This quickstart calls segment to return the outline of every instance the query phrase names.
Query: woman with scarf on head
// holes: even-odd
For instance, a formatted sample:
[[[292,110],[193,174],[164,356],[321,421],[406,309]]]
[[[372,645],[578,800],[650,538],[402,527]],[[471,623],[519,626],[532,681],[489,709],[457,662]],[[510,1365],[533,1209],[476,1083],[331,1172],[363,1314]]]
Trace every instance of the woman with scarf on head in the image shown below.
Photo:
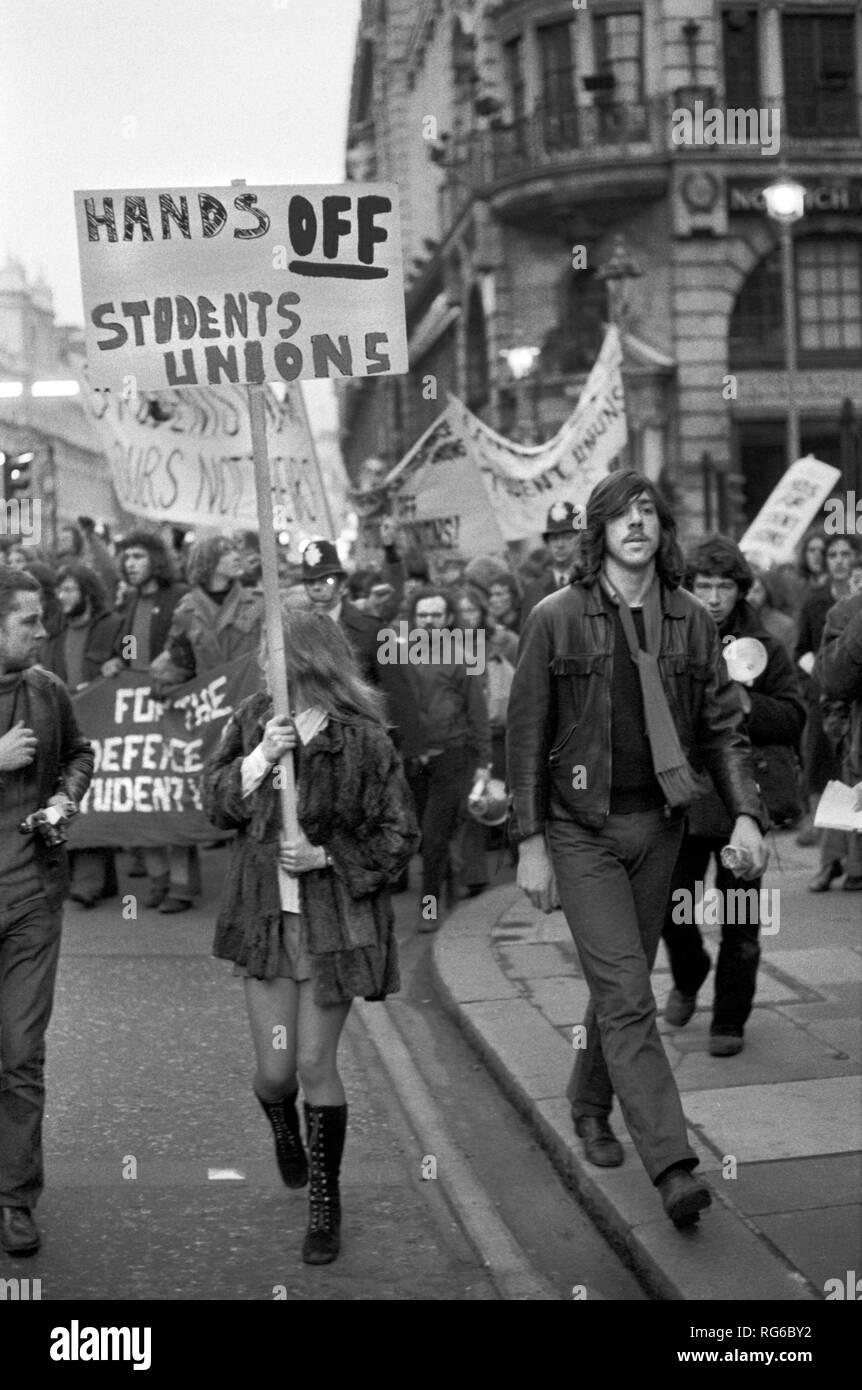
[[[269,693],[252,694],[236,708],[201,779],[205,811],[216,827],[237,830],[214,941],[214,955],[234,962],[234,973],[243,977],[257,1065],[253,1089],[272,1126],[279,1169],[286,1186],[300,1188],[310,1179],[310,1217],[301,1257],[309,1265],[334,1261],[340,1249],[339,1173],[347,1126],[347,1104],[337,1065],[337,1048],[353,997],[380,1000],[400,987],[390,890],[418,846],[419,832],[400,758],[387,734],[378,693],[361,678],[345,634],[325,613],[294,611],[283,614],[285,653],[292,717],[274,717]],[[277,762],[292,749],[295,759],[299,839],[286,841],[282,824]],[[299,1084],[303,1088],[308,1154],[303,1147],[296,1104]],[[274,1048],[275,1029],[287,1045]],[[266,672],[266,642],[261,659]]]

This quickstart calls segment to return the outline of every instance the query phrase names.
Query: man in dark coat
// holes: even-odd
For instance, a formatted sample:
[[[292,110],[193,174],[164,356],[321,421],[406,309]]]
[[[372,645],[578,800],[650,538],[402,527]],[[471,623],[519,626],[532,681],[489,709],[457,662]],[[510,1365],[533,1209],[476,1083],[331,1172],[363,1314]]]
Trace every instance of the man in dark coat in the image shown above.
[[[122,627],[121,615],[108,610],[108,597],[98,574],[88,565],[76,561],[64,564],[57,574],[57,596],[63,615],[63,628],[45,643],[41,664],[57,676],[74,692],[101,677],[103,665],[111,659],[114,642]],[[70,857],[73,877],[70,898],[84,908],[92,908],[98,901],[114,897],[118,891],[113,848],[92,847],[72,851]]]
[[[847,727],[842,749],[843,755],[842,774],[845,781],[857,788],[856,810],[862,810],[862,592],[857,592],[840,601],[828,612],[815,668],[815,674],[827,700],[840,702],[847,710]],[[862,891],[862,834],[849,832],[848,839],[847,872],[842,887],[844,891]]]
[[[312,608],[326,613],[341,627],[351,646],[364,679],[381,689],[386,699],[393,741],[405,759],[416,757],[424,752],[424,738],[421,721],[418,717],[415,694],[408,667],[378,661],[381,621],[363,612],[347,598],[347,576],[333,543],[324,539],[310,541],[303,552],[302,575],[306,593]]]
[[[707,976],[711,963],[696,922],[685,905],[697,902],[699,884],[701,896],[711,858],[715,855],[721,938],[717,963],[709,1048],[711,1056],[730,1057],[743,1050],[745,1025],[753,1007],[760,950],[761,879],[743,882],[721,864],[720,855],[732,832],[732,820],[714,789],[692,805],[674,874],[663,934],[675,983],[665,1007],[665,1018],[673,1027],[685,1027],[695,1011],[697,993]],[[766,651],[766,668],[748,684],[737,687],[755,757],[775,757],[774,748],[798,750],[807,713],[797,676],[785,647],[763,628],[745,599],[755,577],[737,545],[721,535],[705,538],[688,557],[686,587],[706,606],[725,644],[730,639],[756,639]],[[742,896],[753,891],[757,898]]]
[[[115,676],[125,667],[149,674],[151,664],[166,646],[175,609],[188,591],[188,586],[176,580],[167,546],[159,537],[144,531],[137,531],[124,538],[120,553],[121,577],[130,589],[120,613],[121,625],[114,643],[114,654],[102,670],[105,676]],[[145,848],[144,859],[149,885],[142,904],[166,914],[187,910],[200,890],[200,872],[196,848],[152,845]]]
[[[167,547],[159,537],[140,530],[124,538],[120,552],[121,576],[130,589],[120,611],[121,625],[115,640],[111,668],[102,674],[115,676],[124,665],[140,671],[148,671],[150,663],[160,654],[166,644],[174,611],[181,599],[188,591],[188,585],[176,581]]]
[[[526,585],[521,610],[521,628],[536,604],[558,589],[567,587],[575,573],[579,548],[579,531],[578,524],[582,518],[571,502],[559,500],[549,508],[543,540],[550,553],[550,559],[546,566],[544,575]]]
[[[41,621],[41,598],[38,582],[27,573],[0,572],[0,1244],[11,1255],[25,1255],[39,1249],[39,1235],[31,1214],[43,1188],[42,1123],[44,1104],[45,1036],[52,1008],[60,944],[63,899],[68,889],[68,867],[64,847],[38,829],[24,835],[18,826],[36,812],[48,810],[66,819],[75,814],[91,780],[94,764],[93,750],[78,728],[68,690],[54,675],[35,665],[44,630]]]
[[[77,561],[64,564],[57,573],[56,592],[63,616],[62,626],[59,633],[45,642],[41,664],[58,676],[73,691],[101,677],[103,665],[112,658],[115,640],[123,629],[122,616],[110,611],[106,592],[98,575],[91,567]]]
[[[507,781],[513,797],[512,835],[519,847],[518,883],[535,907],[549,911],[560,902],[572,933],[591,997],[568,1099],[589,1162],[616,1167],[625,1157],[608,1121],[616,1093],[634,1145],[675,1226],[690,1225],[711,1201],[709,1189],[690,1174],[699,1161],[690,1144],[677,1086],[658,1032],[650,977],[684,827],[684,814],[697,792],[697,773],[706,767],[734,821],[732,846],[749,860],[748,878],[763,871],[766,857],[762,834],[766,819],[756,785],[739,697],[722,666],[719,633],[704,607],[678,586],[683,568],[673,516],[653,483],[630,470],[609,474],[589,494],[579,580],[540,601],[525,624],[507,711]]]

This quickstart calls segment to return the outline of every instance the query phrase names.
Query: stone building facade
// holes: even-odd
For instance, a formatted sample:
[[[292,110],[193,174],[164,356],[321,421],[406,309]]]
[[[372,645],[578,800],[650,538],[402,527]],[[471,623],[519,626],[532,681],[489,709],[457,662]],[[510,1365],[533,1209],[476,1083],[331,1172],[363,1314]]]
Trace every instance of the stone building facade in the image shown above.
[[[862,488],[859,417],[862,412],[862,6],[828,0],[433,0],[364,0],[356,51],[347,148],[347,177],[395,182],[401,191],[411,371],[404,377],[358,381],[340,386],[343,444],[348,473],[357,482],[369,457],[393,465],[442,408],[449,389],[506,436],[537,442],[552,435],[572,409],[609,320],[623,329],[630,461],[645,473],[672,483],[688,530],[714,524],[739,532],[786,469],[785,422],[787,405],[778,227],[765,215],[761,190],[783,172],[806,187],[805,214],[792,228],[801,449],[843,468],[842,486]],[[532,374],[514,379],[509,351],[523,345],[541,349]]]

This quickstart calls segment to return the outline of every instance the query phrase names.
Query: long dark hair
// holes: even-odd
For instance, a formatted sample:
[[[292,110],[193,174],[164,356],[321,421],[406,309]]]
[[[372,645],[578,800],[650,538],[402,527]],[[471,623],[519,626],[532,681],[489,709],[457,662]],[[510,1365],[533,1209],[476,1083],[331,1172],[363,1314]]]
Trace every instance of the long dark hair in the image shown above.
[[[96,616],[107,610],[108,605],[106,592],[100,577],[91,567],[79,562],[67,562],[58,569],[56,580],[56,588],[69,576],[78,586],[84,599],[89,600],[92,617]]]
[[[168,549],[161,537],[149,532],[139,530],[131,533],[124,538],[119,549],[118,560],[123,579],[127,581],[125,570],[125,552],[132,548],[140,548],[146,550],[151,558],[152,578],[156,580],[160,587],[166,587],[175,582],[176,572]]]
[[[657,575],[666,587],[674,589],[680,585],[684,569],[684,561],[677,537],[675,520],[660,490],[645,476],[630,470],[611,473],[594,486],[587,503],[587,522],[581,539],[580,578],[590,585],[597,578],[605,554],[605,523],[622,514],[633,500],[645,493],[653,503],[659,519],[661,538],[655,559]]]
[[[386,728],[382,696],[361,675],[351,647],[339,626],[325,613],[282,609],[282,618],[287,676],[291,689],[298,682],[309,705],[322,709],[334,720],[353,724],[361,719],[370,720]],[[269,664],[268,645],[264,628],[259,660],[265,675]]]

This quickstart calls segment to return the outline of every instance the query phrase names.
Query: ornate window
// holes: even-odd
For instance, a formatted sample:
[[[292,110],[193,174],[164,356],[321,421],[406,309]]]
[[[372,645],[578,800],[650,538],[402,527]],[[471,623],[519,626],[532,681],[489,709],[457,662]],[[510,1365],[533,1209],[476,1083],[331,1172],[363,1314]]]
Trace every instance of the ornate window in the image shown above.
[[[722,15],[725,101],[728,107],[738,109],[760,108],[760,89],[758,65],[758,11],[753,8],[732,8],[724,11]],[[775,93],[765,93],[766,98],[773,98]]]
[[[543,132],[545,147],[550,150],[577,146],[577,113],[572,25],[572,21],[566,20],[541,27],[537,30],[541,63]]]
[[[862,238],[849,236],[803,238],[796,245],[796,265],[799,347],[800,352],[856,352],[857,358],[862,348]]]
[[[597,73],[610,75],[614,80],[612,88],[607,93],[607,101],[627,106],[639,105],[643,100],[642,27],[642,17],[639,11],[613,13],[597,16],[594,21],[595,49]]]
[[[511,123],[519,123],[523,118],[526,110],[524,64],[524,46],[522,37],[518,36],[503,45],[503,50]]]
[[[853,135],[859,131],[856,104],[856,74],[853,13],[818,14],[783,14],[782,29],[786,116],[789,134],[795,136],[819,136]]]
[[[812,236],[797,239],[794,246],[796,277],[796,331],[800,364],[812,366],[825,359],[858,363],[862,342],[862,238],[854,236]],[[783,366],[784,360],[780,253],[777,247],[755,267],[739,293],[730,321],[729,352],[731,366]]]

